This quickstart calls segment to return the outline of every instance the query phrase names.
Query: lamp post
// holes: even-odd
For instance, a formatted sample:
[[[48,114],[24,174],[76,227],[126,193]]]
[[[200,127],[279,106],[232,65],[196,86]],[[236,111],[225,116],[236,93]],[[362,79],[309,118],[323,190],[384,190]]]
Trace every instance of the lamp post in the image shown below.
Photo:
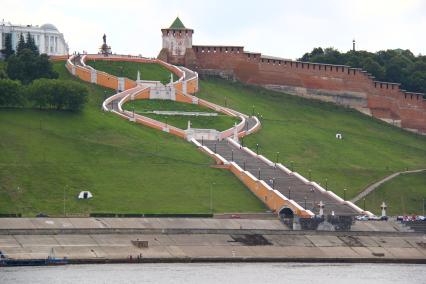
[[[310,169],[308,170],[309,176],[309,181],[311,181],[311,170]]]
[[[260,181],[261,172],[260,167],[258,170],[258,178]]]
[[[276,155],[276,164],[279,163],[279,156],[280,152],[277,152]]]
[[[241,137],[241,147],[244,147],[244,137],[245,136]]]
[[[291,163],[291,170],[293,173],[294,169],[294,162],[293,161],[289,162]]]
[[[344,192],[344,199],[346,202],[346,191],[347,189],[345,187]]]
[[[328,178],[325,179],[325,185],[327,191],[328,189]]]
[[[254,104],[252,107],[252,116],[254,116],[255,108]]]
[[[245,172],[246,168],[246,161],[244,161],[243,164],[243,169]]]
[[[66,192],[67,184],[64,188],[63,195],[63,214],[65,218],[66,215]]]
[[[227,107],[227,97],[225,97],[225,107]]]
[[[366,209],[366,205],[365,204],[366,200],[367,199],[363,198],[363,208],[364,212]]]
[[[214,146],[214,153],[217,153],[217,143],[215,143]]]
[[[288,195],[288,199],[291,199],[291,186],[288,186],[288,190],[289,194]]]
[[[273,178],[272,181],[272,188],[275,189],[275,178]]]
[[[231,153],[231,161],[234,161],[234,152],[232,148]]]
[[[213,190],[213,185],[215,185],[214,181],[213,183],[210,184],[210,211],[213,215],[213,193],[212,188]]]
[[[256,147],[256,154],[259,155],[259,145],[257,142]]]

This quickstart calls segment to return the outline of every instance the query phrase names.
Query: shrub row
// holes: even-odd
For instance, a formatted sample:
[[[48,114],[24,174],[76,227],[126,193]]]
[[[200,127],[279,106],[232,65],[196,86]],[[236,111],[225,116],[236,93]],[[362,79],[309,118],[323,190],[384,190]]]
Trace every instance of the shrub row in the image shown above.
[[[5,107],[15,107],[34,106],[43,109],[53,108],[59,110],[70,110],[75,111],[81,109],[87,101],[88,91],[86,87],[79,83],[65,80],[49,79],[41,79],[35,80],[30,84],[26,86],[22,85],[19,81],[5,79],[0,81],[0,106]]]

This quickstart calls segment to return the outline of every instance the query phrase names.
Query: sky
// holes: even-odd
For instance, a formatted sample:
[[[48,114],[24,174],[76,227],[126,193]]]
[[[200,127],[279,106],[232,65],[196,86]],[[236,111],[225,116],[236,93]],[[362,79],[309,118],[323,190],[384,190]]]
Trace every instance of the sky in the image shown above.
[[[161,28],[168,28],[178,15],[186,27],[194,29],[193,45],[233,45],[244,46],[246,51],[259,52],[265,55],[294,59],[298,58],[315,47],[333,47],[345,52],[352,48],[352,39],[356,40],[357,49],[374,51],[398,48],[409,49],[415,54],[426,54],[426,0],[332,0],[308,1],[266,0],[260,1],[202,0],[158,1],[138,0],[67,0],[2,0],[0,6],[0,19],[15,24],[24,24],[41,25],[45,23],[52,23],[63,33],[71,52],[84,50],[95,54],[102,43],[103,34],[107,34],[107,43],[111,46],[114,53],[140,55],[151,57],[156,57],[161,49]]]

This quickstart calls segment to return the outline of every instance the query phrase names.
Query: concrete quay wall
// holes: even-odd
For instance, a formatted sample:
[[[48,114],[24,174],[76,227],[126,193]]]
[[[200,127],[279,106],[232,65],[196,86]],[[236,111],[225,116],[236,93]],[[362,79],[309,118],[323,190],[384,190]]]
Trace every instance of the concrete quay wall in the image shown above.
[[[264,241],[263,245],[249,244],[245,242],[250,237],[243,232],[236,232],[232,234],[95,234],[69,235],[60,234],[44,235],[0,235],[0,248],[7,257],[15,259],[46,259],[53,250],[55,257],[61,258],[65,257],[72,263],[148,262],[205,262],[276,261],[333,262],[391,262],[426,263],[426,250],[423,236],[416,234],[406,234],[399,236],[355,236],[349,233],[336,235],[332,233],[319,235],[310,233],[300,234],[264,234],[256,237]],[[147,248],[140,248],[134,245],[136,240],[149,242]]]

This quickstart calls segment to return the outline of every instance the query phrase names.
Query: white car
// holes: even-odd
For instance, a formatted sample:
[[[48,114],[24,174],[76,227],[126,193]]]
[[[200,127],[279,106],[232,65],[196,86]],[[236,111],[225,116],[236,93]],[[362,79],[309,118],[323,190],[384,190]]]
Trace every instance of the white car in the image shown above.
[[[361,221],[368,221],[369,219],[370,218],[366,215],[362,215],[360,216],[356,216],[356,220]]]
[[[372,216],[370,216],[369,215],[368,220],[376,221],[380,221],[381,219],[382,218],[374,215]]]

